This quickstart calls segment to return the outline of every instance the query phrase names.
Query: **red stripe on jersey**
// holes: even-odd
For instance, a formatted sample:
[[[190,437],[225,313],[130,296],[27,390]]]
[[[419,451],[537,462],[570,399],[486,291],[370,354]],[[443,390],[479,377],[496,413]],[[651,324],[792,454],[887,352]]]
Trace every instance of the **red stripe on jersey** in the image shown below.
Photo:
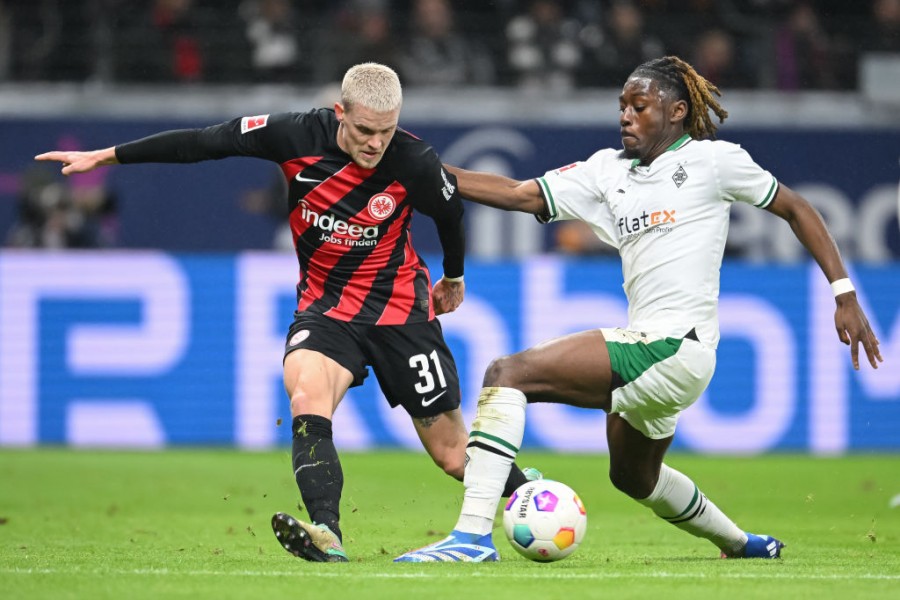
[[[427,271],[421,268],[419,258],[413,247],[410,233],[404,248],[405,260],[395,279],[391,297],[376,325],[392,325],[405,323],[415,301],[415,280],[418,273],[424,271],[426,277],[429,300],[429,320],[434,319],[433,304],[431,297],[431,286]]]
[[[379,241],[375,251],[369,254],[354,274],[352,284],[344,287],[338,304],[325,312],[325,316],[348,321],[358,314],[363,305],[380,270],[391,256],[390,249],[394,244],[385,240],[389,238],[396,240],[399,230],[404,229],[403,220],[409,208],[405,208],[402,214],[393,222],[383,238]],[[379,252],[379,247],[384,248],[384,251]]]
[[[406,225],[411,208],[408,204],[403,206],[401,212],[378,242],[375,249],[366,258],[354,274],[351,285],[346,286],[337,305],[323,314],[341,320],[350,320],[359,313],[380,270],[386,266],[391,258],[397,241]],[[404,324],[412,306],[411,300],[402,317],[396,316],[393,322],[382,322],[385,314],[391,310],[391,305],[394,299],[393,295],[377,324]],[[406,198],[406,189],[396,182],[387,187],[385,192],[393,196],[399,205]],[[393,282],[394,288],[400,285],[405,285],[406,273],[409,261],[405,260]],[[414,296],[414,290],[410,287],[409,293]]]
[[[311,156],[307,157],[301,157],[281,164],[280,166],[285,177],[289,180],[295,177],[299,173],[308,167],[320,161],[324,157],[320,156]]]
[[[310,295],[320,297],[323,292],[321,285],[316,286],[316,283],[322,280],[318,277],[309,277],[309,270],[315,267],[307,260],[300,259],[299,272],[298,291],[302,290],[302,296],[298,300],[298,310],[304,310],[311,303],[304,300]],[[294,210],[289,217],[289,222],[293,235],[293,243],[295,248],[295,252],[299,259],[300,252],[297,252],[298,238],[310,225],[299,216],[298,211]]]
[[[295,159],[281,164],[280,167],[285,178],[289,181],[305,169],[321,160],[324,156],[309,156]],[[309,225],[304,222],[296,222],[293,211],[289,216],[289,224],[292,231],[295,233],[299,227],[305,230]],[[292,240],[296,251],[296,232]],[[302,281],[303,275],[302,264],[299,277]]]
[[[361,168],[351,163],[324,181],[306,195],[303,202],[321,215],[342,199],[372,174],[374,170]],[[301,267],[305,266],[305,285],[298,306],[298,310],[304,310],[323,296],[327,277],[341,258],[352,249],[349,245],[332,247],[329,253],[315,251],[310,255],[299,256]],[[300,205],[299,210],[293,210],[289,219],[296,250],[299,238],[313,225],[312,220],[303,218],[304,207]],[[303,158],[283,164],[282,169],[286,174],[288,165],[297,164],[293,169],[295,175],[300,172]],[[352,278],[348,286],[354,285]]]
[[[375,169],[364,169],[353,163],[348,163],[346,166],[328,178],[306,195],[306,202],[318,208],[326,209],[340,200],[374,173]]]
[[[404,254],[404,262],[398,270],[393,283],[391,296],[376,325],[385,325],[402,324],[406,322],[416,299],[415,281],[418,273],[422,271],[419,258],[412,245],[412,234],[409,230],[403,250]],[[399,184],[395,183],[386,190],[387,193],[396,194],[404,189]],[[431,288],[428,284],[429,320],[433,318],[433,303],[431,299]],[[408,205],[404,210],[409,211]]]

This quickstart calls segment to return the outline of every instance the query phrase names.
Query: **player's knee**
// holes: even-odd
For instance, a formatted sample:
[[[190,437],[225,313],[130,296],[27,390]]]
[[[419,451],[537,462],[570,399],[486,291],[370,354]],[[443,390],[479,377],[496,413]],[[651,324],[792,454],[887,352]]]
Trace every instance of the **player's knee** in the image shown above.
[[[518,387],[519,381],[519,355],[509,355],[500,357],[493,360],[489,365],[485,373],[483,383],[484,387]]]
[[[444,456],[436,456],[432,457],[435,464],[440,468],[448,475],[459,481],[463,480],[465,469],[465,460],[464,455],[457,457],[459,456],[442,455]]]
[[[293,390],[290,399],[291,415],[310,414],[318,414],[330,418],[333,411],[333,408],[329,402],[323,399],[314,397],[301,389]]]
[[[646,498],[653,492],[656,482],[640,473],[631,472],[626,470],[611,468],[609,472],[609,478],[614,487],[625,494],[634,499],[641,499]]]
[[[292,415],[304,414],[304,413],[308,412],[309,400],[306,394],[298,391],[293,393],[290,398],[290,407]]]

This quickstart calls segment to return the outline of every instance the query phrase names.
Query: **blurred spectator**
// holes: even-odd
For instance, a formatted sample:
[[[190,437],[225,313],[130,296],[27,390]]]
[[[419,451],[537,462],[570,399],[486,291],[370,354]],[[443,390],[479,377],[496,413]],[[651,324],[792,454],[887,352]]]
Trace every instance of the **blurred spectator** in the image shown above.
[[[295,83],[305,81],[311,75],[301,49],[301,38],[297,15],[292,6],[291,0],[244,0],[239,7],[239,13],[245,24],[245,35],[249,43],[251,55],[250,59],[252,79],[258,82],[274,82]]]
[[[332,15],[326,20],[320,32],[319,52],[314,75],[314,81],[321,83],[329,83],[341,80],[347,69],[356,64],[364,62],[378,62],[399,71],[399,49],[396,43],[396,34],[392,31],[391,16],[387,0],[349,0],[340,5]]]
[[[494,66],[489,53],[477,40],[464,38],[456,29],[456,15],[449,0],[415,0],[412,11],[412,17],[407,46],[400,60],[400,74],[404,84],[425,86],[482,85],[493,84],[495,77]]]
[[[743,67],[737,55],[735,41],[732,35],[722,29],[714,28],[702,33],[696,41],[695,47],[690,61],[698,72],[715,85],[721,88],[753,88],[756,83],[755,76]]]
[[[674,54],[684,57],[691,56],[698,39],[704,32],[725,27],[721,16],[722,7],[730,4],[731,0],[635,0],[643,17],[645,31],[660,38],[668,54]]]
[[[564,6],[552,0],[530,0],[528,11],[512,18],[506,29],[508,62],[514,78],[514,85],[524,88],[562,92],[573,89],[576,79],[576,74],[582,63],[582,50],[579,38],[581,24],[564,12]]]
[[[125,12],[118,36],[116,55],[116,78],[121,81],[185,83],[203,81],[210,67],[210,53],[204,36],[206,32],[215,33],[215,29],[203,21],[203,16],[196,8],[193,0],[152,0],[144,10],[137,10],[133,16]]]
[[[713,30],[732,35],[731,52],[741,88],[764,86],[788,90],[852,88],[856,85],[857,57],[864,52],[900,52],[900,0],[643,0],[333,0],[327,3],[311,0],[0,0],[0,81],[116,81],[159,84],[190,82],[288,82],[302,84],[336,82],[348,66],[371,59],[395,67],[411,85],[503,83],[563,91],[576,86],[617,85],[626,70],[661,53],[693,56],[700,36]],[[725,46],[718,33],[709,36],[707,53]]]
[[[94,73],[97,60],[96,36],[101,26],[96,17],[102,4],[102,0],[84,0],[80,2],[72,2],[64,0],[58,0],[55,7],[61,26],[55,47],[51,49],[47,65],[47,80],[86,80]]]
[[[663,56],[666,52],[662,41],[654,35],[645,31],[643,16],[636,6],[628,0],[617,0],[600,16],[602,23],[595,23],[585,28],[582,36],[587,48],[582,80],[582,85],[592,87],[614,87],[622,84],[635,67],[651,59]]]
[[[866,28],[863,44],[865,51],[872,52],[883,52],[900,53],[900,0],[874,0],[871,11],[872,17],[871,26]]]
[[[9,79],[11,74],[12,32],[12,16],[4,1],[0,0],[0,81],[5,81]]]
[[[813,5],[808,2],[801,2],[792,7],[777,30],[775,40],[776,49],[775,53],[776,87],[781,90],[818,89],[832,89],[838,87],[829,46],[828,35],[821,23]]]
[[[113,246],[117,240],[118,228],[115,199],[96,177],[83,180],[62,181],[58,173],[43,166],[35,166],[25,171],[21,177],[17,219],[6,239],[6,245],[13,247],[58,249],[69,248],[95,248]]]
[[[62,20],[57,8],[55,0],[37,0],[29,3],[10,2],[6,4],[11,24],[9,31],[10,35],[8,42],[11,51],[10,64],[11,75],[20,80],[30,81],[50,79],[49,66],[50,60],[58,45],[62,28]]]

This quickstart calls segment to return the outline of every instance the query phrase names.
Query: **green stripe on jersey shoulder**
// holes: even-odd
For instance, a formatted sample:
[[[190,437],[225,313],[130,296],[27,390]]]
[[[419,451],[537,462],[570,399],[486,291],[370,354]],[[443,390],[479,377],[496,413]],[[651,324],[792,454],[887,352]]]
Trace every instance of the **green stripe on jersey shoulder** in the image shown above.
[[[558,212],[554,198],[549,186],[544,177],[538,177],[536,180],[540,188],[545,199],[549,216],[544,220],[540,215],[536,215],[539,221],[546,223],[554,221],[558,216]]]
[[[756,207],[761,208],[765,208],[771,203],[775,196],[776,192],[778,188],[778,184],[777,179],[773,176],[771,185],[763,200],[756,204]]]
[[[688,133],[684,133],[681,137],[670,145],[665,151],[674,151],[679,149],[693,139]]]
[[[620,377],[625,384],[632,382],[654,365],[675,355],[683,342],[683,338],[664,338],[650,342],[623,343],[607,341],[606,343],[610,358],[612,371]]]

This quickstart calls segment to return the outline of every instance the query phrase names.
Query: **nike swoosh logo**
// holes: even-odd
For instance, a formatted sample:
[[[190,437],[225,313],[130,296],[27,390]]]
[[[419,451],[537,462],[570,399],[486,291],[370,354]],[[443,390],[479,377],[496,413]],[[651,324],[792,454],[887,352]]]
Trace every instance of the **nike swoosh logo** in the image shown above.
[[[424,397],[421,402],[421,403],[423,407],[427,407],[429,406],[442,396],[447,393],[447,389],[439,394],[427,400]]]
[[[321,183],[323,181],[321,180],[303,177],[298,173],[295,177],[296,181],[301,182]]]

